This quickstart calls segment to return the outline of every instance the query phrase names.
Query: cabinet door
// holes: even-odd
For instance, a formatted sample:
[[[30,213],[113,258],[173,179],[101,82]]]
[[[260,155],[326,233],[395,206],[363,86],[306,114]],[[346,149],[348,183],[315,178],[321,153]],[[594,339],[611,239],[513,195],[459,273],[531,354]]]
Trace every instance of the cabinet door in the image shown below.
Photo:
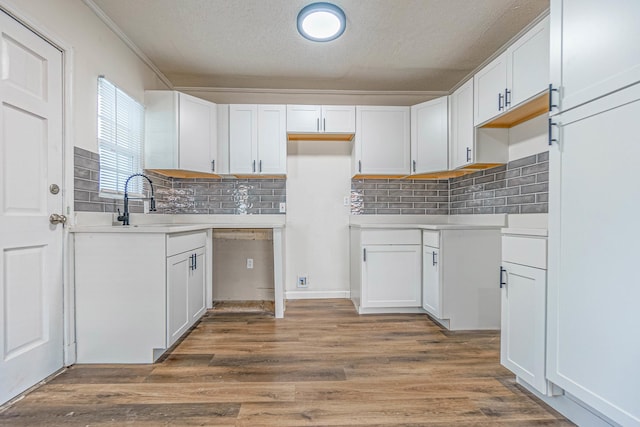
[[[426,173],[447,170],[448,166],[448,104],[446,96],[420,104],[411,107],[411,173]]]
[[[640,81],[640,31],[638,23],[640,15],[640,2],[633,0],[621,0],[611,3],[598,0],[551,0],[551,68],[553,88],[561,88],[560,110],[565,111],[582,104]]]
[[[317,105],[286,105],[286,127],[287,132],[302,133],[315,133],[321,131],[321,125],[320,121],[321,115],[321,107]]]
[[[229,170],[231,174],[248,174],[257,173],[258,118],[258,110],[257,105],[236,104],[229,106],[229,155],[230,159]]]
[[[507,64],[506,53],[501,55],[490,63],[476,74],[474,76],[474,124],[477,126],[502,113],[505,109],[504,97],[507,83]]]
[[[188,293],[189,267],[190,265],[188,255],[184,254],[179,254],[167,258],[167,347],[171,346],[188,328],[190,324],[190,317],[188,311],[188,304],[187,297]]]
[[[287,148],[286,125],[286,107],[283,105],[258,105],[258,159],[257,172],[264,174],[286,174],[286,152]]]
[[[422,308],[437,318],[442,318],[441,301],[442,294],[441,289],[442,283],[440,273],[440,258],[439,249],[433,247],[423,246],[423,274],[422,297]]]
[[[505,104],[507,108],[513,107],[530,98],[548,89],[549,81],[549,18],[547,17],[535,26],[511,46],[507,52],[507,73],[509,77],[507,98]]]
[[[189,324],[192,325],[200,318],[205,311],[206,307],[205,298],[205,252],[204,248],[199,248],[189,255],[190,264],[188,272],[188,287],[187,291],[188,295],[188,306]],[[192,262],[191,259],[192,255],[194,257]]]
[[[421,307],[421,265],[422,257],[420,245],[370,245],[364,247],[362,270],[362,307]]]
[[[410,107],[363,107],[357,106],[356,111],[356,123],[355,162],[355,174],[388,175],[408,175],[410,170]]]
[[[548,379],[621,425],[640,425],[640,406],[638,400],[640,345],[637,333],[640,328],[640,287],[638,283],[638,243],[640,239],[640,224],[637,213],[640,208],[640,196],[635,172],[640,154],[640,85],[636,85],[561,114],[554,119],[560,126],[559,143],[550,148],[548,310]],[[603,195],[596,204],[593,195]]]
[[[450,122],[451,136],[450,140],[451,150],[450,164],[449,169],[455,169],[464,166],[473,162],[473,157],[475,153],[474,146],[474,117],[473,94],[474,80],[470,79],[453,93],[450,97]]]
[[[183,93],[179,93],[179,169],[203,172],[212,172],[212,161],[217,151],[217,131],[215,127],[216,115],[215,104]]]
[[[547,393],[545,365],[546,337],[546,270],[504,262],[503,267],[506,271],[503,275],[506,284],[502,286],[501,325],[501,363],[515,374],[544,394]]]
[[[322,106],[322,121],[321,126],[323,132],[332,133],[355,133],[355,106]]]

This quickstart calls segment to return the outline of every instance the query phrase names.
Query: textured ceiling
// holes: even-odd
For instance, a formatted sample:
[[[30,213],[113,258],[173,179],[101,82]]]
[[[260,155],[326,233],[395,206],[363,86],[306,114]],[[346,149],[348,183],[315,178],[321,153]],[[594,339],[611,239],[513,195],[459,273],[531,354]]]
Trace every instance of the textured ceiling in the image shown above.
[[[448,91],[549,6],[549,0],[333,0],[347,14],[347,28],[342,38],[328,43],[313,43],[298,36],[295,20],[299,10],[314,0],[93,0],[177,87],[364,90],[381,91]]]

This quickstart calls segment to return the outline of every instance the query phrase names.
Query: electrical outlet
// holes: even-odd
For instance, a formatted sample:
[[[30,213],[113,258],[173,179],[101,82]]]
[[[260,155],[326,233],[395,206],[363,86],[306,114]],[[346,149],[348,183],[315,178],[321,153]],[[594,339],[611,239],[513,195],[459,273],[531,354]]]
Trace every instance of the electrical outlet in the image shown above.
[[[343,206],[347,207],[350,206],[350,198],[349,196],[345,196],[343,199]]]
[[[247,258],[246,263],[246,268],[249,269],[253,269],[254,264],[253,263],[254,260],[251,258]]]
[[[303,274],[298,275],[297,280],[297,288],[307,288],[308,286],[308,275],[303,273]]]
[[[279,212],[282,213],[286,213],[286,204],[285,202],[281,202],[280,204],[279,202]]]

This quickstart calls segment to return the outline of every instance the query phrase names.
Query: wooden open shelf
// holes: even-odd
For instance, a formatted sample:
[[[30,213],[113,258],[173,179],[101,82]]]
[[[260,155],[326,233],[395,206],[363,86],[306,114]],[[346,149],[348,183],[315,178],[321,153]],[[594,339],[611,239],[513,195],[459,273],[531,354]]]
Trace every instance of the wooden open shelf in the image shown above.
[[[499,116],[493,120],[481,126],[483,128],[510,128],[546,113],[548,112],[549,100],[549,96],[548,92],[544,92],[544,93],[517,107]]]
[[[355,134],[342,134],[312,133],[307,134],[287,134],[288,141],[318,141],[341,142],[349,142],[353,140]]]
[[[206,173],[186,170],[172,169],[145,169],[163,176],[174,178],[201,178],[218,179],[222,177],[216,174],[210,173]]]

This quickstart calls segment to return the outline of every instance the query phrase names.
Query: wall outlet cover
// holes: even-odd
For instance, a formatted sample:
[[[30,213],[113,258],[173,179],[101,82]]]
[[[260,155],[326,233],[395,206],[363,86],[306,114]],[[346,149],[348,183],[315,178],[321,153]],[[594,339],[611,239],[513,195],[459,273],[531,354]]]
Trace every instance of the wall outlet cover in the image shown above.
[[[279,205],[279,212],[282,213],[286,213],[286,203],[284,202],[280,202]]]
[[[253,262],[255,261],[251,258],[247,258],[246,263],[246,268],[249,269],[253,269],[254,265]]]
[[[308,286],[308,275],[306,274],[302,274],[297,276],[297,280],[296,285],[297,283],[297,288],[307,288]]]

